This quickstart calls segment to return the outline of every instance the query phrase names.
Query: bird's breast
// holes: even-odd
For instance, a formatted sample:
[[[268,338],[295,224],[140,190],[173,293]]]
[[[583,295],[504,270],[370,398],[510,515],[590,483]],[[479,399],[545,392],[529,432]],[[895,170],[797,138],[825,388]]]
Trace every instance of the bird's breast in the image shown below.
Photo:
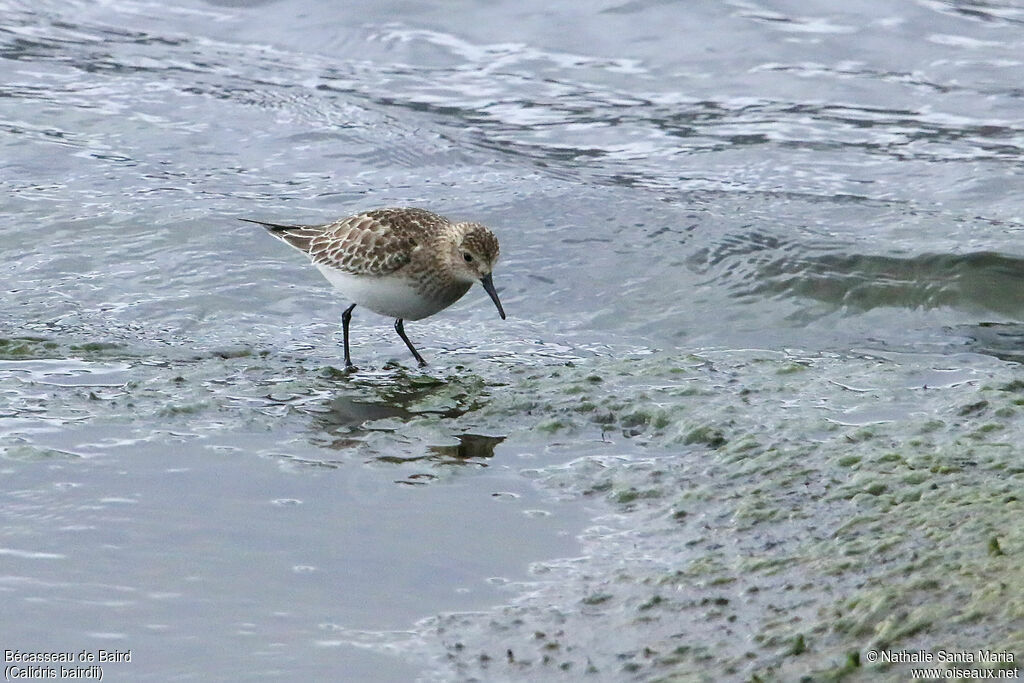
[[[350,302],[363,306],[381,315],[408,320],[418,320],[437,313],[461,298],[469,288],[470,284],[454,283],[445,286],[431,287],[429,283],[401,274],[391,274],[380,276],[351,274],[337,269],[317,264],[318,269],[331,284],[336,289]]]

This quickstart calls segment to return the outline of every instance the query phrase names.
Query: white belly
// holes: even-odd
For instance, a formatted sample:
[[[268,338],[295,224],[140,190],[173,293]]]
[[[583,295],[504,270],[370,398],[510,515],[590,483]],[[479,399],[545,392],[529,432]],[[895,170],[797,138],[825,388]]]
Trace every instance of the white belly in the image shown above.
[[[357,276],[317,264],[317,267],[327,280],[350,302],[363,306],[381,315],[409,320],[418,320],[434,314],[454,302],[444,302],[421,295],[410,280],[396,275],[378,276]]]

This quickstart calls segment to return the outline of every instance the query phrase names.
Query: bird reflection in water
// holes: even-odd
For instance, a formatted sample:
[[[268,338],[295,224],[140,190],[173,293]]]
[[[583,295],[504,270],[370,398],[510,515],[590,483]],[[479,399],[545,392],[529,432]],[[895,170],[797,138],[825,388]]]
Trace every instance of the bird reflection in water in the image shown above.
[[[486,461],[494,457],[495,448],[507,437],[469,433],[450,435],[457,443],[433,444],[420,442],[415,436],[403,434],[403,428],[408,421],[426,416],[434,416],[447,420],[457,418],[481,407],[483,398],[477,393],[470,401],[448,400],[439,402],[437,409],[427,406],[437,386],[399,387],[392,387],[378,395],[337,395],[327,405],[327,410],[317,414],[315,422],[317,431],[326,432],[331,438],[325,445],[334,450],[369,449],[373,454],[371,460],[382,463],[403,464],[418,462],[436,465],[468,465],[487,466]],[[397,483],[420,484],[437,477],[433,474],[419,472]]]

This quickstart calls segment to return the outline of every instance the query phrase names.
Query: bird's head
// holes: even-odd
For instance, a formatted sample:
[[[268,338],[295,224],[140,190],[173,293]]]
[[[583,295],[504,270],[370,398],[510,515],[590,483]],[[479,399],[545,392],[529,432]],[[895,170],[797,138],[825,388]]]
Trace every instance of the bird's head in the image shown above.
[[[502,319],[506,317],[492,281],[492,272],[499,256],[499,243],[494,234],[483,224],[466,222],[457,224],[458,237],[455,241],[450,255],[452,271],[457,279],[468,283],[480,282],[496,306]]]

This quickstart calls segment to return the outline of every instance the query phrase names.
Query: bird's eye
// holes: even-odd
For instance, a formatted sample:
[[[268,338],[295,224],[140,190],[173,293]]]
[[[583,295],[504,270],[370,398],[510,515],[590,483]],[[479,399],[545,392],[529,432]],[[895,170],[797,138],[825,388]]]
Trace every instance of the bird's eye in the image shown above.
[[[467,252],[464,252],[463,255],[465,262],[470,263],[474,260],[471,254]]]

